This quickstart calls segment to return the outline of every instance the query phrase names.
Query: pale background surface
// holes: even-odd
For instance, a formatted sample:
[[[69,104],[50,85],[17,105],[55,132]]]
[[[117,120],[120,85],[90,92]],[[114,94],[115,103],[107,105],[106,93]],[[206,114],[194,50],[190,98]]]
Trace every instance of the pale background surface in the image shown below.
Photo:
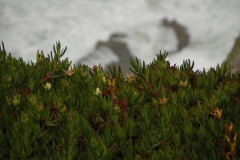
[[[215,67],[217,63],[221,63],[226,58],[232,47],[235,39],[240,33],[240,0],[173,0],[70,0],[61,0],[33,1],[27,0],[23,1],[19,0],[0,0],[0,40],[4,42],[7,51],[12,53],[13,56],[17,57],[21,56],[25,60],[35,62],[36,51],[39,49],[44,51],[45,55],[52,50],[52,46],[59,39],[63,47],[69,47],[65,56],[75,63],[81,58],[85,56],[92,51],[97,41],[100,40],[106,41],[113,32],[124,32],[131,36],[131,40],[127,39],[126,40],[133,55],[136,56],[147,63],[151,62],[159,50],[174,50],[177,44],[175,35],[173,30],[159,27],[160,21],[164,18],[171,20],[175,19],[186,27],[190,36],[190,44],[180,52],[167,58],[172,64],[176,63],[180,65],[184,59],[190,59],[195,61],[195,65],[194,69],[202,70],[203,67],[208,69],[212,66]],[[117,59],[110,51],[103,56],[97,58],[94,64],[104,63],[112,59]]]

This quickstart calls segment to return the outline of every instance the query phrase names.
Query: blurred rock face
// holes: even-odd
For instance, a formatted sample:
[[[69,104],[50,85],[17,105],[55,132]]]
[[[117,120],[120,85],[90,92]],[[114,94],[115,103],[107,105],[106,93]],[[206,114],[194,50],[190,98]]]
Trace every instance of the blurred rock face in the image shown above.
[[[234,45],[231,50],[231,51],[228,55],[225,61],[223,62],[227,62],[231,64],[230,65],[232,73],[238,72],[239,74],[240,72],[240,34],[236,39]]]
[[[127,73],[131,73],[129,67],[131,67],[130,62],[130,57],[133,58],[133,56],[130,51],[126,42],[123,42],[119,41],[119,39],[127,37],[127,35],[120,33],[116,33],[112,34],[107,42],[103,42],[99,41],[96,46],[95,49],[99,49],[102,47],[107,47],[112,50],[112,51],[116,56],[117,54],[118,60],[119,58],[118,62],[113,62],[108,65],[112,68],[115,64],[115,66],[118,70],[119,65],[120,66],[122,71],[126,74]],[[108,67],[107,70],[108,71],[109,71]]]
[[[98,41],[94,49],[93,53],[92,53],[85,57],[80,60],[79,63],[85,63],[85,65],[87,61],[91,61],[92,57],[96,56],[96,58],[101,57],[99,56],[104,56],[104,59],[106,59],[110,58],[111,54],[106,54],[107,51],[109,51],[116,56],[118,57],[116,59],[112,58],[112,60],[110,63],[106,64],[102,64],[103,69],[107,71],[109,71],[108,65],[109,66],[112,68],[114,65],[118,71],[119,65],[121,68],[121,72],[122,70],[124,74],[129,73],[131,73],[129,67],[131,67],[130,62],[130,57],[133,58],[134,58],[131,53],[126,42],[121,41],[121,39],[125,38],[128,36],[126,34],[120,33],[112,33],[114,34],[110,35],[109,40],[105,42],[103,41]],[[101,55],[96,55],[98,54],[103,54]],[[100,51],[102,52],[97,52]],[[95,64],[98,65],[100,64]]]
[[[85,57],[79,60],[78,64],[82,63],[88,65],[90,68],[94,65],[100,65],[98,64],[92,64],[95,62],[100,59],[105,61],[100,62],[105,71],[109,71],[108,65],[112,68],[114,66],[118,69],[120,65],[122,71],[126,76],[126,73],[131,73],[130,67],[132,68],[130,64],[130,58],[133,58],[135,61],[135,57],[131,52],[128,45],[129,41],[125,41],[127,40],[134,41],[136,44],[138,39],[134,39],[134,38],[125,33],[112,33],[107,41],[98,41],[95,46],[92,52],[90,53]],[[171,21],[165,18],[161,22],[160,26],[157,26],[157,28],[163,27],[166,28],[173,30],[176,36],[177,45],[174,49],[168,50],[166,51],[170,54],[169,55],[180,51],[186,47],[188,46],[190,40],[190,36],[188,35],[186,27],[180,24],[175,20]],[[151,42],[159,45],[157,46],[161,46],[163,42],[158,41],[158,38],[156,38],[156,42]],[[141,38],[141,34],[139,33],[135,38]],[[159,36],[163,36],[161,35],[156,35],[156,37]],[[158,47],[159,51],[162,49]],[[135,55],[139,58],[137,54]]]
[[[177,22],[178,21],[172,20],[174,21],[169,21],[169,20],[165,18],[162,20],[162,24],[164,27],[171,28],[175,31],[176,36],[178,40],[178,50],[174,52],[178,52],[180,51],[184,48],[187,47],[190,41],[190,37],[188,33],[187,34],[187,29],[182,25]]]

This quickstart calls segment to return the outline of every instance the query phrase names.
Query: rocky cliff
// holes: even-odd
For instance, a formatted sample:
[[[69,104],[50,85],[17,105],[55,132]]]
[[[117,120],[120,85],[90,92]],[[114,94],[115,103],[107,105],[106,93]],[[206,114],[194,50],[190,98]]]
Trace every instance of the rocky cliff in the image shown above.
[[[226,59],[223,63],[226,62],[230,63],[232,73],[238,72],[239,74],[240,72],[240,34],[236,39],[234,44],[231,50]]]

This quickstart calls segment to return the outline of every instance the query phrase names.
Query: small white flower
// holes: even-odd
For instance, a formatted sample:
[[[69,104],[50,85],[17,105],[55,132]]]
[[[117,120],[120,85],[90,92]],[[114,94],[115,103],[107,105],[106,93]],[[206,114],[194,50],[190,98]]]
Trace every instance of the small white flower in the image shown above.
[[[46,83],[44,87],[46,90],[50,90],[51,88],[51,83]]]
[[[96,88],[96,90],[95,94],[97,95],[101,95],[101,92],[99,88]]]

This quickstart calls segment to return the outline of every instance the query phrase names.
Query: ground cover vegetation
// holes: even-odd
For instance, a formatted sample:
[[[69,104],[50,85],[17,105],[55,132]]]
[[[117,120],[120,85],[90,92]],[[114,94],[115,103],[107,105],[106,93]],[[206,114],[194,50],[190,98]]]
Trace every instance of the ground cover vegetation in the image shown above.
[[[72,66],[68,58],[61,59],[68,48],[62,48],[59,41],[53,47],[53,51],[46,55],[41,51],[37,51],[36,62],[26,62],[21,58],[17,59],[8,54],[2,41],[0,52],[0,159],[79,159],[83,160],[96,159],[157,160],[162,159],[167,160],[226,159],[230,160],[240,159],[239,147],[240,119],[240,74],[231,74],[229,64],[225,63],[220,67],[219,65],[207,71],[193,71],[194,63],[186,59],[181,66],[172,65],[166,60],[167,52],[157,54],[153,62],[147,65],[138,59],[130,59],[132,73],[125,75],[121,71],[121,67],[109,67],[109,74],[103,70],[101,65],[91,67],[84,65]]]

